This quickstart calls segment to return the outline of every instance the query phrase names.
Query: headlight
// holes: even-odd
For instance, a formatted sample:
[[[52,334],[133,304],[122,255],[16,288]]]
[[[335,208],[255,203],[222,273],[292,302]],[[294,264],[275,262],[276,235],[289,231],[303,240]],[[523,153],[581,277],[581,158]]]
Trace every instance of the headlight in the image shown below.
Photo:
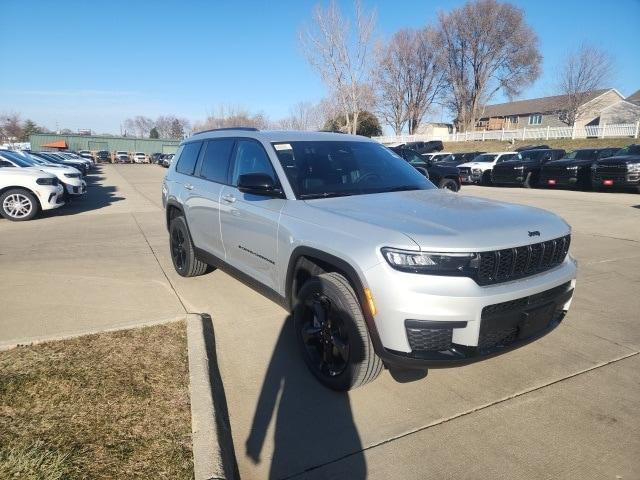
[[[80,176],[80,174],[74,173],[65,173],[64,176],[68,178],[79,178]]]
[[[565,168],[567,169],[565,170],[572,172],[577,172],[578,168],[577,166],[570,166]]]
[[[635,163],[633,164],[628,164],[627,167],[629,173],[636,173],[640,172],[640,163]]]
[[[39,178],[35,181],[39,185],[49,185],[54,186],[52,185],[57,185],[57,179],[55,178],[43,177],[45,178]]]
[[[475,253],[437,253],[408,251],[385,247],[381,249],[382,253],[389,265],[395,269],[406,272],[428,274],[453,275],[466,276],[473,273],[478,267],[480,257]]]

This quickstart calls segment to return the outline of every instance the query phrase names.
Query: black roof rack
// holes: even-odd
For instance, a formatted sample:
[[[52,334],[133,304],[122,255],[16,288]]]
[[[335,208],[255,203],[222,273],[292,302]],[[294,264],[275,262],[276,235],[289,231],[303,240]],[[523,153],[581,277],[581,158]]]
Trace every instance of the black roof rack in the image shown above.
[[[248,131],[260,131],[256,128],[252,127],[226,127],[222,128],[217,128],[200,131],[194,133],[193,135],[194,135],[211,132],[220,131],[229,131],[233,130]]]

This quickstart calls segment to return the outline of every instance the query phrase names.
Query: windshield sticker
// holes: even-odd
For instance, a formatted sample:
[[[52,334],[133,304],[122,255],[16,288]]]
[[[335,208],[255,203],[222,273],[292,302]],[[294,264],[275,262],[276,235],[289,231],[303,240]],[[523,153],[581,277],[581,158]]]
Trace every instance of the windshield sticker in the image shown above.
[[[274,144],[274,148],[278,151],[285,150],[291,150],[292,148],[290,144],[286,143],[281,143],[283,144]]]

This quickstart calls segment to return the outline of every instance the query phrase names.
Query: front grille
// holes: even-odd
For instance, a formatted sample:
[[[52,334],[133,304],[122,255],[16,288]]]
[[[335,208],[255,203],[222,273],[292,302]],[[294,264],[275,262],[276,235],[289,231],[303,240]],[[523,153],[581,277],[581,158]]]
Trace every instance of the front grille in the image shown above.
[[[551,302],[565,292],[569,291],[571,283],[567,282],[564,284],[534,295],[487,306],[482,309],[481,324],[478,345],[480,350],[498,347],[507,346],[522,337],[520,323],[521,316],[528,306],[544,305],[547,301]],[[535,335],[549,326],[554,321],[561,318],[564,298],[550,308],[548,322],[546,321],[540,325],[539,329],[529,332],[529,336]]]
[[[452,329],[448,329],[442,328],[438,329],[418,328],[406,327],[409,344],[413,352],[414,351],[443,351],[448,349],[451,347],[452,337]]]
[[[469,167],[459,167],[459,171],[461,175],[469,176],[471,172],[471,168]]]
[[[560,238],[525,246],[502,250],[479,253],[479,265],[476,278],[477,284],[486,285],[509,281],[515,279],[543,272],[555,267],[563,262],[568,252],[570,243],[570,235]]]
[[[542,171],[541,176],[544,183],[549,179],[553,179],[560,183],[567,183],[570,178],[574,178],[576,175],[576,173],[567,169],[566,167],[562,166],[545,166]]]
[[[604,165],[598,165],[595,170],[593,175],[593,179],[596,183],[600,183],[604,180],[612,180],[616,183],[622,183],[626,182],[627,178],[627,164],[606,164]]]

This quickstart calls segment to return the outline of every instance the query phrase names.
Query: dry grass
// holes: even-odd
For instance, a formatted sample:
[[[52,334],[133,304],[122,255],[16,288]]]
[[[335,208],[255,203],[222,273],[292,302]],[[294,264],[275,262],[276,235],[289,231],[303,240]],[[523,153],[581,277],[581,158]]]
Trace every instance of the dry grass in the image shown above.
[[[569,151],[579,148],[600,147],[612,146],[615,147],[623,147],[633,143],[639,143],[639,139],[627,138],[609,138],[603,139],[592,138],[588,139],[575,139],[535,140],[517,141],[513,144],[507,141],[492,141],[448,142],[444,143],[444,151],[452,152],[493,151],[511,151],[520,146],[527,145],[537,145],[544,144],[548,145],[552,148],[560,148]]]
[[[154,478],[189,479],[193,477],[186,335],[185,323],[178,323],[125,331],[86,336],[75,339],[19,348],[0,353],[0,478],[41,479],[54,480],[61,479]]]

